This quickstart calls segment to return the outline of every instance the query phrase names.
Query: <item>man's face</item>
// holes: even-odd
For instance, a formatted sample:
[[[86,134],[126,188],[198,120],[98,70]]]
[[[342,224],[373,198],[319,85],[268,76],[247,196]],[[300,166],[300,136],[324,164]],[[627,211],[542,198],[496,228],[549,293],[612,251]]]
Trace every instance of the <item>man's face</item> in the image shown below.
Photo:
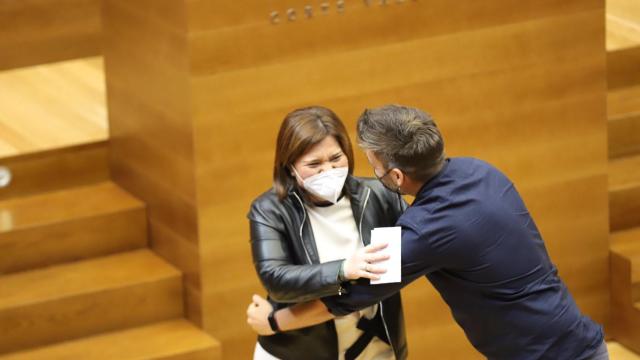
[[[375,175],[379,178],[383,175],[385,171],[384,167],[382,163],[371,150],[366,150],[365,153],[368,160],[368,161],[372,167]]]
[[[391,169],[385,170],[384,166],[380,160],[376,156],[372,151],[366,149],[365,153],[369,162],[373,169],[375,175],[378,179],[385,187],[391,191],[397,192],[399,190],[399,186],[390,179],[384,179],[386,178],[390,178],[391,172],[395,170]]]

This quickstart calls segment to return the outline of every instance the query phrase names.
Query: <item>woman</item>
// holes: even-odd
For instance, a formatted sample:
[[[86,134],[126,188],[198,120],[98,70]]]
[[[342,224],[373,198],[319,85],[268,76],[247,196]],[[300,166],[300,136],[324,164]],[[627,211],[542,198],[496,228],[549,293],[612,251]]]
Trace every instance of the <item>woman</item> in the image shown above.
[[[253,257],[257,273],[268,292],[271,304],[275,310],[297,303],[329,296],[339,296],[342,290],[341,283],[359,278],[377,279],[384,270],[371,264],[384,258],[369,246],[371,230],[376,227],[393,226],[406,206],[399,196],[385,189],[378,181],[353,177],[353,154],[351,144],[344,125],[330,109],[316,106],[295,110],[286,116],[281,126],[277,140],[272,189],[259,196],[252,204],[249,214]],[[270,318],[271,327],[276,333],[270,336],[259,336],[254,359],[405,359],[407,351],[400,295],[398,294],[378,304],[350,315],[298,330],[279,332],[275,320]]]

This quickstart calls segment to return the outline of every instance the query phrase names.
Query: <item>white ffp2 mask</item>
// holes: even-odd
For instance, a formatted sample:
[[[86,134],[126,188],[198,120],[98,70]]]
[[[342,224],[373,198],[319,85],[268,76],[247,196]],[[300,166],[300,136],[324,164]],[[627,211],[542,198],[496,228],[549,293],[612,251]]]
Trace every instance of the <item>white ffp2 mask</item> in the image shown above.
[[[303,182],[303,187],[312,194],[318,197],[331,202],[332,203],[336,203],[341,194],[345,182],[348,175],[348,167],[341,167],[337,168],[334,168],[309,177],[305,179],[301,179],[294,167],[293,170],[296,174]]]

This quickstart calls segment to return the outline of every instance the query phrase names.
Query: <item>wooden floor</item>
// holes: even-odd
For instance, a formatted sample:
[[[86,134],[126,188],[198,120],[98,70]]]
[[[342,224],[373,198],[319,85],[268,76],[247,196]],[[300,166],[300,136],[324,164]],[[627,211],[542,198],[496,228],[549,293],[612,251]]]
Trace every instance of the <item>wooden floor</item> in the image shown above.
[[[607,8],[606,21],[606,47],[608,51],[618,50],[640,45],[640,1],[636,0],[607,0],[606,4]]]
[[[107,139],[108,132],[103,64],[101,57],[93,57],[0,72],[0,158],[58,148]]]

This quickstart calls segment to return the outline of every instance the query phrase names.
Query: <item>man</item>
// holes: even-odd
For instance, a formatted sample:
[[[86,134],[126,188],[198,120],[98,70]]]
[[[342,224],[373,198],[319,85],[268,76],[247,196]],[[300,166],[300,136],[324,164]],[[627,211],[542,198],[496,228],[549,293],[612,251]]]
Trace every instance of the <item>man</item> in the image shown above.
[[[608,359],[602,328],[580,312],[549,258],[539,231],[511,181],[491,165],[472,158],[445,158],[444,143],[437,127],[429,115],[415,108],[390,105],[377,109],[365,110],[358,122],[358,139],[378,179],[392,191],[415,196],[414,202],[398,220],[397,225],[402,227],[402,283],[371,285],[362,282],[345,284],[346,293],[275,312],[270,318],[283,330],[305,326],[349,313],[378,302],[398,291],[412,281],[425,275],[450,307],[454,318],[475,348],[489,359]],[[257,331],[268,332],[273,328],[266,325],[270,305],[255,295],[254,302],[248,309],[249,322]]]

